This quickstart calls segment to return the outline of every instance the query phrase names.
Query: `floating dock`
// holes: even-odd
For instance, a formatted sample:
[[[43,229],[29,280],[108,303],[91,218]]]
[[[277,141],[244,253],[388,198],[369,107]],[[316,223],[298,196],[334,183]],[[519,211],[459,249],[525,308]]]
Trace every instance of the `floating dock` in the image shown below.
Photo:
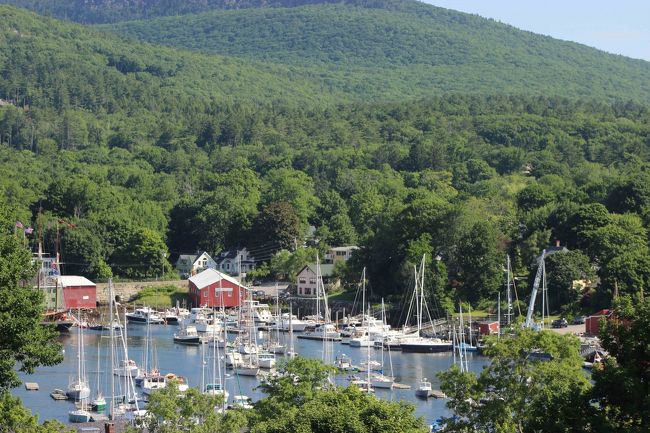
[[[39,386],[38,383],[34,382],[25,382],[24,386],[27,391],[37,391],[39,390]]]

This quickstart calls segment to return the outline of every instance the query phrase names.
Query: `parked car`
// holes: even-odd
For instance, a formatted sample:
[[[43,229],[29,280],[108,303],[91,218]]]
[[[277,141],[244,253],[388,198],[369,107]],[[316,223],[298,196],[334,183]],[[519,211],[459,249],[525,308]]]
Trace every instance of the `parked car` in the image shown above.
[[[581,324],[585,324],[586,318],[585,316],[577,316],[572,320],[572,324],[575,325]]]
[[[553,321],[551,325],[553,329],[554,328],[563,328],[568,327],[568,323],[566,319],[562,318],[563,319],[558,319]]]

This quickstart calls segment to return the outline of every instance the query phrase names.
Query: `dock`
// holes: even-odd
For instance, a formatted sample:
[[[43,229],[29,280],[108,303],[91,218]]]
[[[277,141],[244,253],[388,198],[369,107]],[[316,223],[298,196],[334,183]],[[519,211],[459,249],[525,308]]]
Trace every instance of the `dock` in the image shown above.
[[[411,386],[409,385],[398,383],[393,383],[392,388],[395,389],[399,389],[403,390],[407,389],[411,389]]]
[[[27,391],[37,391],[39,390],[39,386],[38,383],[34,382],[25,382],[24,386]]]

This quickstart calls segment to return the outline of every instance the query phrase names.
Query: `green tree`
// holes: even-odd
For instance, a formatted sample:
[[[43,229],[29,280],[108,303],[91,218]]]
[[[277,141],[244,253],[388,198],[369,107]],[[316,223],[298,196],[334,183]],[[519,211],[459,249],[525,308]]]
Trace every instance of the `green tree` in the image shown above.
[[[239,433],[246,424],[246,417],[239,411],[230,411],[224,414],[218,413],[216,409],[222,406],[223,398],[219,396],[207,395],[194,388],[190,388],[183,394],[183,398],[178,398],[178,386],[172,382],[164,389],[151,395],[146,408],[151,415],[145,419],[146,432],[155,433],[176,433],[180,431],[191,433]]]
[[[53,328],[42,326],[43,296],[42,292],[33,289],[29,282],[35,273],[31,261],[31,254],[23,245],[22,240],[15,236],[0,234],[0,335],[4,336],[0,340],[0,392],[5,392],[21,383],[17,372],[33,373],[38,366],[52,366],[62,361],[61,346],[55,342],[57,334]]]
[[[545,261],[547,285],[551,306],[551,311],[558,312],[560,308],[569,304],[576,304],[579,299],[580,292],[573,288],[572,282],[578,280],[592,280],[595,276],[595,272],[592,267],[588,257],[578,250],[574,250],[559,254],[554,254],[547,257]]]
[[[475,302],[482,298],[491,297],[495,295],[503,280],[503,268],[504,254],[498,249],[498,231],[488,222],[476,222],[469,231],[460,237],[456,254],[456,259],[459,267],[458,280],[462,282],[461,293],[464,301]]]
[[[448,420],[447,431],[460,432],[475,432],[522,433],[588,431],[590,410],[585,397],[591,386],[587,378],[582,371],[582,360],[579,355],[579,343],[577,338],[546,331],[520,330],[515,337],[489,338],[486,354],[490,358],[490,363],[478,376],[470,372],[462,373],[457,366],[438,374],[441,380],[441,389],[450,398],[446,405],[458,416]],[[530,354],[541,352],[550,354],[551,360],[539,360]]]
[[[287,202],[273,202],[264,207],[257,217],[253,226],[254,240],[256,244],[272,247],[279,249],[294,249],[296,245],[301,239],[301,229],[300,220],[293,206]]]
[[[14,397],[7,391],[0,392],[0,412],[3,416],[0,420],[0,433],[58,433],[71,431],[56,421],[47,421],[41,425],[38,424],[38,417],[34,415],[26,408],[22,404],[18,397]]]
[[[592,395],[599,403],[601,416],[604,424],[603,431],[634,433],[646,432],[650,421],[650,365],[647,361],[650,356],[650,299],[644,299],[639,296],[632,297],[628,296],[618,300],[614,307],[614,314],[610,320],[602,321],[600,335],[603,347],[612,356],[604,362],[602,369],[594,369],[593,376],[595,384]]]

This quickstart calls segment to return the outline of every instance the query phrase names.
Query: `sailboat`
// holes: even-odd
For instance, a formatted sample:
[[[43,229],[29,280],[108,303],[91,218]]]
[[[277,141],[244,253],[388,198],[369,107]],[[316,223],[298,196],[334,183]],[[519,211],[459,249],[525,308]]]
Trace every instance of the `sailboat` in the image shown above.
[[[339,341],[341,340],[341,335],[337,330],[335,325],[331,323],[331,319],[329,316],[329,310],[327,300],[327,296],[323,282],[320,267],[320,263],[317,256],[316,275],[316,317],[319,321],[321,316],[320,306],[321,298],[323,302],[323,309],[324,319],[322,323],[317,323],[314,327],[313,331],[307,332],[298,336],[298,338],[303,339]],[[324,344],[324,348],[328,347]]]
[[[404,353],[422,353],[445,352],[453,349],[453,344],[451,342],[437,338],[424,337],[422,334],[424,313],[426,312],[428,317],[430,317],[429,311],[425,299],[424,286],[425,264],[425,256],[423,256],[419,272],[415,269],[415,285],[414,292],[411,304],[415,303],[415,313],[417,317],[417,331],[416,336],[400,343],[400,347]]]
[[[222,397],[222,410],[223,410],[230,394],[228,392],[225,388],[225,366],[222,371],[220,349],[216,333],[212,333],[212,377],[211,382],[204,385],[203,392],[207,394]],[[221,291],[221,304],[222,312],[225,316],[223,301],[223,291]],[[227,340],[226,327],[223,325],[224,341]],[[202,346],[202,352],[205,353],[205,346]],[[202,364],[205,365],[205,360]]]
[[[294,333],[293,322],[292,305],[290,302],[289,309],[290,307],[289,314],[289,346],[288,351],[284,354],[291,359],[296,357],[297,356],[297,352],[295,351],[294,342],[294,338],[293,331]]]
[[[384,375],[383,370],[379,373],[378,371],[371,373],[371,382],[372,386],[376,388],[387,389],[392,389],[394,383],[394,379],[392,363],[392,358],[390,352],[390,348],[388,348],[388,353],[390,368],[390,376]],[[382,298],[382,321],[385,325],[386,320],[384,300]],[[384,359],[384,352],[382,349],[381,353],[382,359],[381,364],[383,369]]]
[[[91,414],[87,409],[87,400],[90,395],[90,390],[85,373],[84,347],[83,342],[83,327],[78,323],[77,359],[77,378],[68,385],[67,397],[81,403],[80,408],[69,412],[69,422],[74,423],[78,423],[89,422],[91,418]],[[77,315],[81,318],[80,309]]]
[[[269,342],[267,346],[267,351],[273,354],[283,354],[286,350],[286,345],[281,344],[280,339],[280,328],[282,319],[280,310],[279,305],[279,297],[278,290],[276,284],[276,304],[275,327],[275,338],[272,338],[274,334],[270,334]]]
[[[100,384],[100,362],[101,358],[100,353],[100,345],[98,339],[97,352],[97,383],[96,396],[94,400],[92,401],[91,406],[94,411],[100,413],[106,410],[107,403],[101,391]]]

